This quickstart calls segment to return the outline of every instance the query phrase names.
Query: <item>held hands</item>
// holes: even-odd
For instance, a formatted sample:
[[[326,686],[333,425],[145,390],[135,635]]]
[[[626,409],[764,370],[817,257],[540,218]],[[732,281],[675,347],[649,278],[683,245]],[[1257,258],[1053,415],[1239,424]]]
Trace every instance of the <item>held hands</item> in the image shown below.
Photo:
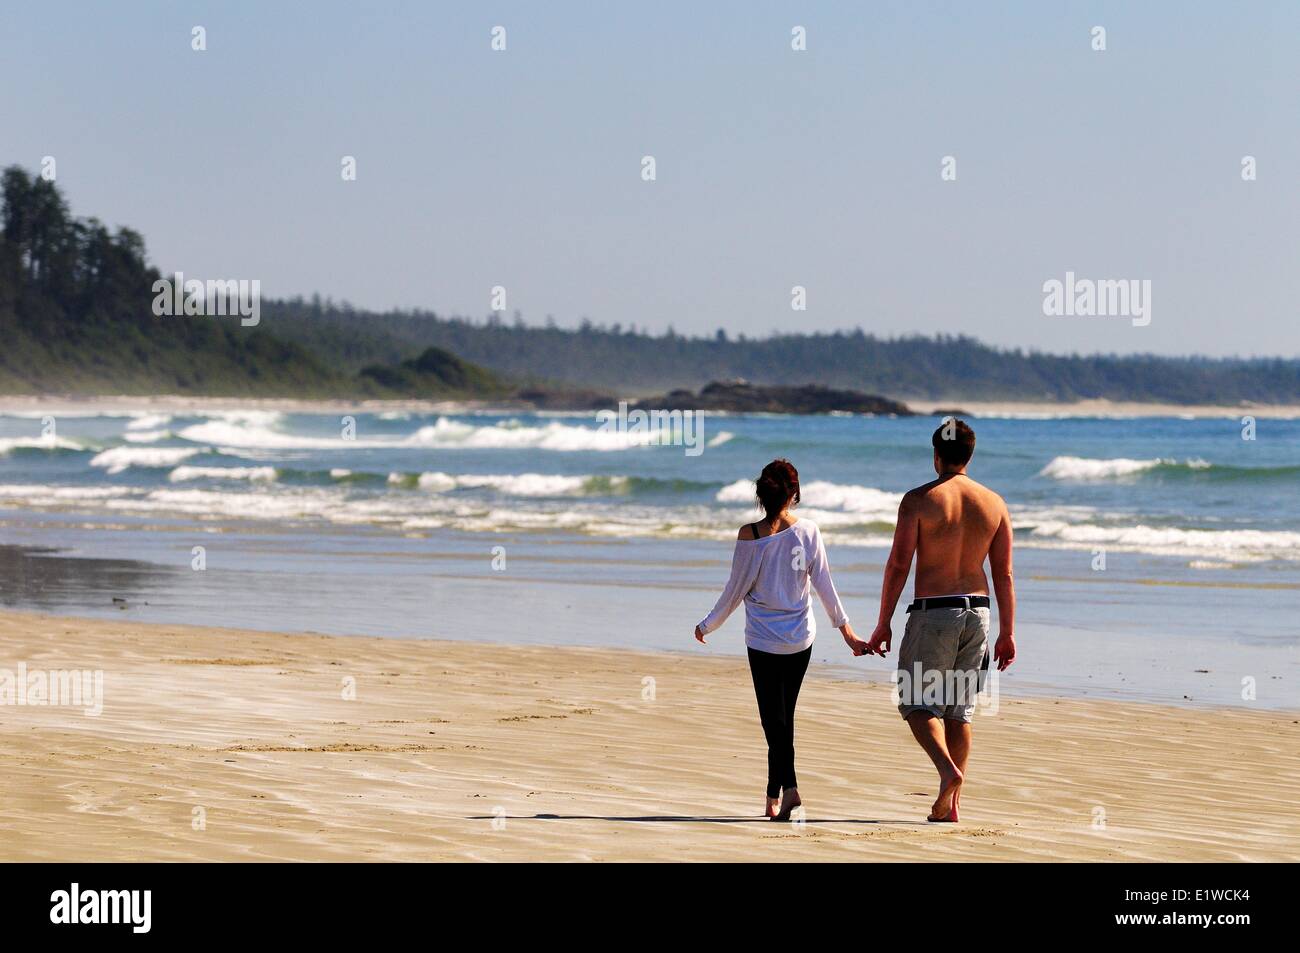
[[[854,632],[851,625],[847,624],[840,628],[843,638],[855,657],[859,657],[865,654],[869,654],[867,643],[858,638]]]
[[[1016,656],[1016,649],[1014,636],[1011,632],[1001,633],[994,646],[994,657],[997,662],[997,671],[1003,671],[1012,664]]]
[[[877,626],[866,646],[866,654],[877,654],[885,658],[891,646],[892,636],[890,625],[886,622]]]

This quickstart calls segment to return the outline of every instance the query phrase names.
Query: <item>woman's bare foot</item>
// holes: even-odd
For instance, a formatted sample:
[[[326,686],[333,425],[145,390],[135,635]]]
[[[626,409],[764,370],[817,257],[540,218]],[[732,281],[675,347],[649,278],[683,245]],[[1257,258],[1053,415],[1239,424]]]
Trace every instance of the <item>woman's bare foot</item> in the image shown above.
[[[960,788],[963,780],[962,774],[954,768],[950,773],[941,774],[941,786],[939,794],[927,819],[931,822],[958,822],[958,804]]]
[[[796,788],[783,789],[783,796],[781,801],[779,813],[771,817],[772,820],[779,821],[788,821],[794,809],[801,806],[802,802]]]
[[[771,819],[777,816],[779,809],[780,799],[770,797],[766,799],[765,816]]]

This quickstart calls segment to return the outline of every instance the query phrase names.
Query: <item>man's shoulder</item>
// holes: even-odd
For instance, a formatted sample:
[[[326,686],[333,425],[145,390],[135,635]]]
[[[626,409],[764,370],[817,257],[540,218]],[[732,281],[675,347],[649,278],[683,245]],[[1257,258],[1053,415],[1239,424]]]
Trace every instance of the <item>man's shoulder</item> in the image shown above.
[[[902,507],[909,510],[937,503],[941,504],[943,499],[955,492],[965,495],[977,497],[982,503],[1004,509],[1006,505],[1001,496],[988,487],[966,476],[964,481],[957,483],[951,480],[937,479],[913,488],[905,493],[902,500]]]
[[[931,498],[934,491],[942,484],[942,480],[934,480],[913,488],[904,494],[902,500],[903,506],[914,506],[922,503]]]
[[[967,479],[973,491],[998,507],[1005,508],[1005,502],[999,494],[987,486],[972,479]]]

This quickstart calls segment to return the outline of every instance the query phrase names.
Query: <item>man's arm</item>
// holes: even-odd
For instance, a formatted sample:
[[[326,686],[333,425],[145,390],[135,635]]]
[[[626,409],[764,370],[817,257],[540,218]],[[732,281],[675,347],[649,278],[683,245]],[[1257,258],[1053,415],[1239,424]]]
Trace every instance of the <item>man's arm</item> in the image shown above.
[[[909,494],[904,496],[900,505],[892,548],[886,564],[882,585],[878,623],[868,645],[868,652],[886,656],[892,641],[891,624],[898,600],[907,582],[917,546],[919,527],[914,498]]]
[[[1001,521],[990,547],[989,556],[993,586],[998,606],[999,626],[999,636],[995,644],[994,655],[999,671],[1005,670],[1015,659],[1016,649],[1014,637],[1015,621],[1015,596],[1013,578],[1013,532],[1009,513],[1003,504]]]

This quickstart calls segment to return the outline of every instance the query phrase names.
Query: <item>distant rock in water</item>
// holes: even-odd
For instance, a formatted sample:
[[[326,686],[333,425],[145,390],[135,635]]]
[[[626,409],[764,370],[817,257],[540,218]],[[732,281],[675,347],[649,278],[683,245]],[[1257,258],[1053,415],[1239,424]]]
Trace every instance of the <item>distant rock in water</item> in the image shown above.
[[[526,388],[516,393],[516,399],[526,402],[533,408],[541,410],[561,410],[568,411],[597,410],[617,407],[618,400],[610,395],[596,391],[577,389],[568,389],[561,386],[545,389],[540,387]]]
[[[638,401],[633,406],[644,409],[723,411],[737,413],[826,414],[835,412],[879,415],[912,416],[917,415],[906,404],[880,396],[851,390],[839,390],[812,384],[800,386],[763,386],[743,381],[711,382],[697,394],[687,390],[675,390],[663,396]]]

